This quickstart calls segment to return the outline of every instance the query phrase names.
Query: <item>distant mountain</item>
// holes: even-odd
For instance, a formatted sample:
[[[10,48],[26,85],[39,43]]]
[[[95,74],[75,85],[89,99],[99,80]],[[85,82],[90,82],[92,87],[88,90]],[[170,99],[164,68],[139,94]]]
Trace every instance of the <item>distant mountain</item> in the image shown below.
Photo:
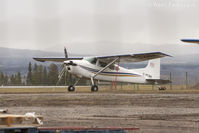
[[[33,57],[64,57],[64,52],[50,52],[35,50],[19,49],[15,49],[0,47],[0,71],[2,71],[7,74],[14,74],[18,72],[22,72],[22,75],[26,75],[29,62],[36,63],[40,63],[33,60]],[[189,82],[193,82],[195,83],[199,82],[199,54],[194,54],[190,55],[179,55],[172,57],[167,57],[162,59],[161,62],[162,62],[161,67],[161,73],[164,77],[168,78],[169,73],[171,72],[176,83],[184,83],[185,79],[185,72],[188,72],[191,81]],[[139,63],[134,63],[120,64],[123,66],[129,68],[136,68],[145,67],[147,63],[148,62],[141,62]],[[81,56],[82,58],[82,55],[73,54],[69,53],[69,56],[74,57]],[[44,65],[49,65],[49,63],[41,63]]]

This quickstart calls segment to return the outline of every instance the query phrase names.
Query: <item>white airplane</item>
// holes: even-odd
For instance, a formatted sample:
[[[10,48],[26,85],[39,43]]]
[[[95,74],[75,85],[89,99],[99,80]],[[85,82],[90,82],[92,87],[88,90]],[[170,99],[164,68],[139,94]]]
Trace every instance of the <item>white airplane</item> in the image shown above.
[[[102,81],[115,82],[117,79],[117,82],[133,83],[140,84],[162,84],[171,83],[169,82],[171,81],[167,80],[160,79],[160,58],[164,57],[169,55],[159,52],[148,53],[134,54],[121,55],[105,56],[86,57],[74,58],[69,58],[67,53],[66,48],[64,49],[65,53],[65,58],[34,58],[34,60],[42,62],[48,61],[61,62],[65,65],[64,66],[59,76],[59,81],[60,81],[64,73],[64,72],[68,72],[71,74],[75,75],[79,79],[72,85],[68,86],[68,91],[73,91],[75,90],[75,86],[81,78],[87,78],[91,80],[91,91],[98,91],[98,87],[95,83],[94,80]],[[148,64],[145,68],[135,69],[127,69],[120,66],[119,67],[119,63],[130,62],[138,62],[145,61],[149,59]]]

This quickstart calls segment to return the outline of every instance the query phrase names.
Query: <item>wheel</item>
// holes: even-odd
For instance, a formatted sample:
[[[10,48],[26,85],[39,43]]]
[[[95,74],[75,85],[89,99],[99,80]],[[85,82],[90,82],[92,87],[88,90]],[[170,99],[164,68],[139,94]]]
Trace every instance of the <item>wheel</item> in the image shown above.
[[[92,93],[93,92],[97,92],[98,90],[98,86],[97,85],[93,85],[91,88]]]
[[[75,87],[71,85],[71,86],[68,87],[68,91],[70,92],[71,91],[75,91]]]

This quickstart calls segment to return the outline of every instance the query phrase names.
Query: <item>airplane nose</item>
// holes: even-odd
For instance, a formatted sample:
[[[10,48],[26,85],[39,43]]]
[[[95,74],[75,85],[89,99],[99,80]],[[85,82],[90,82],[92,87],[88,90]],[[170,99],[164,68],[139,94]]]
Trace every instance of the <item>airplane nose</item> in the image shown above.
[[[72,69],[69,67],[67,67],[67,70],[70,71]]]

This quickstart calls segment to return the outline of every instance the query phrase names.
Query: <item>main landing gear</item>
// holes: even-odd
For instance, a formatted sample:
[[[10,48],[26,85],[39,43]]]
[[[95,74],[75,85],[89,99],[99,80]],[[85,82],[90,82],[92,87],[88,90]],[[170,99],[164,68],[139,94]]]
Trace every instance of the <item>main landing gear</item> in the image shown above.
[[[98,86],[96,85],[92,85],[91,88],[92,93],[93,92],[97,92],[98,90]],[[68,87],[68,91],[71,92],[75,91],[75,86],[71,85],[69,86]]]
[[[68,86],[68,91],[70,92],[74,92],[75,90],[75,86],[79,81],[81,78],[80,78],[72,85]],[[92,78],[91,79],[92,86],[91,87],[91,92],[97,92],[98,90],[98,86],[94,84],[94,82]]]
[[[91,92],[97,92],[98,91],[98,87],[99,86],[95,85],[93,78],[94,77],[91,77],[91,81],[92,85],[91,88]]]

